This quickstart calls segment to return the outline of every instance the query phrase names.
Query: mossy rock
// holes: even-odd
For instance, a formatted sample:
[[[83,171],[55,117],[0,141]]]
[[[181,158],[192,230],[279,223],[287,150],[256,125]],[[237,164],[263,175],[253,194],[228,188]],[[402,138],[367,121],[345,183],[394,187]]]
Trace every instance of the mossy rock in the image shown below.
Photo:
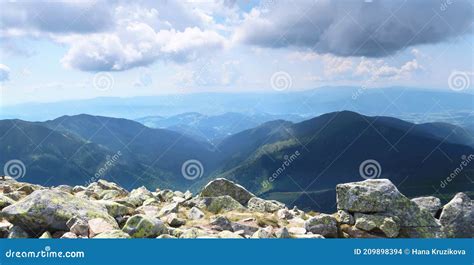
[[[201,198],[201,199],[198,205],[199,208],[205,209],[210,212],[215,213],[225,212],[237,210],[245,210],[245,207],[240,204],[240,203],[230,196],[228,195],[224,195],[226,196],[211,197],[207,197]]]
[[[231,197],[242,205],[246,205],[251,198],[255,196],[243,187],[229,180],[222,178],[218,178],[208,183],[202,190],[200,194],[201,197],[217,197],[226,195]]]
[[[113,217],[109,215],[105,206],[100,205],[88,200],[76,197],[66,192],[55,189],[49,189],[47,190],[39,190],[35,191],[20,201],[8,206],[1,211],[1,215],[11,223],[19,226],[25,230],[39,235],[46,231],[54,232],[55,231],[67,231],[69,230],[66,224],[68,220],[74,217],[87,221],[94,218],[101,218],[118,229],[118,225]]]
[[[161,220],[154,217],[138,214],[140,215],[135,215],[129,218],[121,230],[127,233],[132,237],[137,238],[150,238],[160,236],[158,235],[169,233],[166,227]]]

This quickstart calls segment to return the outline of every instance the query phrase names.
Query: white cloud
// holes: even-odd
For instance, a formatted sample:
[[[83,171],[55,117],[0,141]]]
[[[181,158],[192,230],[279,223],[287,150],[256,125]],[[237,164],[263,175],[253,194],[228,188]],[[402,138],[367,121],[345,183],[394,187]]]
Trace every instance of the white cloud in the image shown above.
[[[352,59],[345,58],[341,57],[331,56],[333,55],[324,54],[326,55],[321,56],[321,58],[324,64],[324,73],[326,76],[330,76],[341,75],[345,74],[352,70],[353,66],[353,64]]]
[[[195,8],[188,8],[196,5],[182,1],[152,1],[142,0],[137,2],[113,1],[88,1],[84,2],[76,1],[44,3],[32,2],[9,3],[0,14],[0,36],[6,40],[28,37],[45,38],[53,40],[70,48],[61,60],[64,67],[87,71],[121,71],[141,66],[147,66],[158,60],[170,60],[178,62],[184,62],[192,60],[209,51],[215,52],[224,46],[225,38],[215,31],[203,27],[209,24],[216,25],[212,18],[205,11]],[[221,3],[213,5],[212,10],[225,5]]]
[[[9,80],[10,72],[10,68],[7,66],[3,64],[0,64],[0,82],[8,81]]]
[[[87,71],[121,71],[140,66],[145,66],[154,62],[158,59],[169,60],[180,62],[185,62],[194,59],[199,55],[208,51],[214,51],[223,47],[225,39],[215,32],[209,31],[203,31],[197,28],[187,28],[182,32],[174,30],[161,30],[157,32],[151,27],[144,23],[130,23],[121,30],[113,34],[96,34],[89,36],[79,36],[62,39],[62,41],[68,43],[71,47],[61,61],[65,67]]]
[[[335,56],[328,54],[318,54],[314,52],[310,51],[308,52],[291,52],[288,56],[289,59],[293,61],[310,62],[321,62],[323,67],[323,73],[326,78],[330,78],[337,75],[343,75],[349,73],[353,68],[353,59],[349,58]]]
[[[356,68],[354,74],[358,76],[366,76],[374,80],[388,79],[389,80],[398,80],[409,77],[412,73],[424,69],[418,62],[416,58],[406,62],[398,68],[393,66],[388,65],[385,61],[381,59],[375,60],[371,60],[363,58]]]

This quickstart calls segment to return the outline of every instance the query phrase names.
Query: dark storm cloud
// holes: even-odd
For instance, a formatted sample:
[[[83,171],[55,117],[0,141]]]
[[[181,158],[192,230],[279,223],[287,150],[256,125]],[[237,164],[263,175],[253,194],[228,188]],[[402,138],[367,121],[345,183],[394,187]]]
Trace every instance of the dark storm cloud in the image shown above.
[[[407,47],[416,45],[442,42],[467,33],[472,33],[473,19],[473,7],[471,2],[465,1],[445,0],[441,1],[423,0],[399,1],[401,0],[367,1],[316,1],[298,1],[291,3],[287,1],[276,1],[271,4],[264,5],[260,13],[254,12],[249,14],[242,26],[237,30],[236,38],[245,43],[259,46],[276,48],[292,46],[309,48],[319,53],[329,53],[341,56],[355,56],[382,57],[394,53]]]
[[[113,25],[112,15],[113,9],[104,1],[98,1],[94,2],[88,1],[81,1],[73,2],[69,1],[59,2],[32,1],[18,2],[11,2],[1,1],[2,11],[0,17],[0,25],[3,30],[9,30],[30,31],[35,30],[39,32],[54,33],[90,33],[103,31]]]

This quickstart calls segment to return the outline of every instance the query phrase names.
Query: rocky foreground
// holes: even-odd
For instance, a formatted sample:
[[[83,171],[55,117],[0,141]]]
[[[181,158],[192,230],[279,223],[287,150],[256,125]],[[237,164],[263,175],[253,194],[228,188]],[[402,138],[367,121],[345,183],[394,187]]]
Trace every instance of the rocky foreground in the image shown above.
[[[447,238],[474,237],[472,200],[465,193],[458,193],[450,202],[443,206],[437,197],[421,197],[410,200],[398,191],[396,187],[387,179],[377,179],[337,185],[337,204],[338,212],[331,214],[305,212],[296,208],[290,209],[280,202],[258,198],[241,186],[225,179],[216,179],[207,184],[199,194],[195,196],[188,191],[184,192],[158,189],[153,192],[143,187],[128,191],[114,183],[102,180],[93,183],[86,187],[80,186],[71,187],[66,185],[50,188],[16,181],[10,178],[0,181],[0,237],[5,238],[390,238],[405,237],[428,238]]]

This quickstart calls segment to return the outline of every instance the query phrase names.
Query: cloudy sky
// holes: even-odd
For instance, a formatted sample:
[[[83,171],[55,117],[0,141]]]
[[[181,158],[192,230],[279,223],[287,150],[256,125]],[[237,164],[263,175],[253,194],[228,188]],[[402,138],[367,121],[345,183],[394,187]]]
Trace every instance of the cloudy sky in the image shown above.
[[[324,86],[352,85],[377,88],[398,85],[435,89],[449,89],[449,80],[453,73],[463,73],[465,89],[473,89],[473,1],[452,0],[400,1],[355,1],[298,0],[294,2],[273,0],[253,1],[246,0],[194,1],[77,1],[53,2],[0,0],[0,88],[4,105],[35,101],[55,101],[103,96],[131,96],[208,91],[220,91],[224,92],[298,90]]]

